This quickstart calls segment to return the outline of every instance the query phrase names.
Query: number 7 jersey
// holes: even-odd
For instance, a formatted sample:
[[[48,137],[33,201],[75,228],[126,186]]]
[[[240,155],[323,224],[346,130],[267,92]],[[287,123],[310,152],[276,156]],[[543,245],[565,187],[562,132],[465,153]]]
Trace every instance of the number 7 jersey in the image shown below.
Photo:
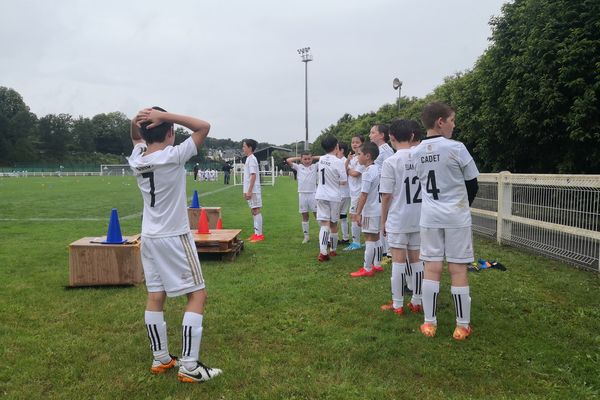
[[[142,236],[152,238],[175,236],[189,232],[189,222],[187,212],[186,185],[186,178],[185,163],[193,156],[197,154],[197,149],[192,139],[188,138],[178,146],[168,146],[162,150],[145,155],[146,144],[136,144],[128,161],[130,166],[136,178],[144,203],[142,226]]]
[[[464,145],[460,142],[440,136],[434,136],[423,140],[420,144],[411,150],[411,156],[415,164],[415,168],[421,184],[422,203],[420,225],[427,228],[458,228],[471,226],[471,217],[465,181],[475,179],[479,174],[478,170],[472,157]]]

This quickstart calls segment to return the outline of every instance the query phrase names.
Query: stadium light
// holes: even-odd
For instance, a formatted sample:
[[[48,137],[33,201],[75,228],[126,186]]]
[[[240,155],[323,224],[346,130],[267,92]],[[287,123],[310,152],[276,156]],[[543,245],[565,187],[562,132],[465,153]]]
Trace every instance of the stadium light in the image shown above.
[[[308,151],[308,143],[309,145],[308,136],[308,104],[307,97],[308,99],[307,82],[307,68],[308,62],[312,61],[313,57],[310,51],[310,47],[307,47],[296,50],[301,57],[301,61],[305,64],[305,138],[304,149]]]
[[[398,112],[400,112],[400,101],[402,84],[404,84],[398,78],[394,78],[393,82],[393,86],[394,90],[398,90]]]

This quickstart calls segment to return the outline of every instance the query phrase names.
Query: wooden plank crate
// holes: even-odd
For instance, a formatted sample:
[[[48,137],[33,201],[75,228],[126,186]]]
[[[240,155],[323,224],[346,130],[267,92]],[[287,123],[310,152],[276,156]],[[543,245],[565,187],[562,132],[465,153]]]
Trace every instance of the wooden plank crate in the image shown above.
[[[244,242],[238,237],[242,229],[220,229],[222,230],[211,229],[209,234],[199,234],[195,231],[192,231],[198,254],[207,253],[220,254],[222,260],[230,261],[234,261],[236,257],[243,250]]]

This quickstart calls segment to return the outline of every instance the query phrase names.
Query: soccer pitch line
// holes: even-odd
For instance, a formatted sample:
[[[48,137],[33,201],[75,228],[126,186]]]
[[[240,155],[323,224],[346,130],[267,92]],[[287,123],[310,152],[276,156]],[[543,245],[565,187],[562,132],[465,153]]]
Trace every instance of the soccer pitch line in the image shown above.
[[[25,218],[21,219],[17,218],[0,218],[0,221],[27,222],[50,222],[73,221],[103,221],[107,219],[105,218],[84,217],[80,218],[53,218],[33,217],[31,218]],[[234,187],[234,185],[228,185],[228,186],[208,192],[198,194],[199,197],[205,197],[228,189]],[[138,212],[136,213],[127,215],[119,218],[121,220],[125,220],[137,218],[141,217],[142,212]]]

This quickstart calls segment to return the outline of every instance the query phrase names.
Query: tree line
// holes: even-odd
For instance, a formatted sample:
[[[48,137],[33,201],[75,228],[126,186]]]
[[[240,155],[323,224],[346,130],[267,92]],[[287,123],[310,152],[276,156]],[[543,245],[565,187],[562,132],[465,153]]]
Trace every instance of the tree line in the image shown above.
[[[429,95],[424,98],[400,98],[400,112],[397,104],[386,104],[377,111],[354,117],[346,113],[333,125],[325,129],[313,145],[313,150],[318,152],[322,135],[333,134],[343,141],[349,142],[353,134],[367,135],[371,126],[376,123],[388,123],[397,118],[420,119],[420,113],[425,103],[435,100],[447,102],[457,110],[455,137],[469,148],[482,172],[508,171],[526,173],[600,173],[600,2],[596,0],[517,0],[504,5],[500,16],[491,19],[492,34],[489,47],[470,70],[449,77]]]

